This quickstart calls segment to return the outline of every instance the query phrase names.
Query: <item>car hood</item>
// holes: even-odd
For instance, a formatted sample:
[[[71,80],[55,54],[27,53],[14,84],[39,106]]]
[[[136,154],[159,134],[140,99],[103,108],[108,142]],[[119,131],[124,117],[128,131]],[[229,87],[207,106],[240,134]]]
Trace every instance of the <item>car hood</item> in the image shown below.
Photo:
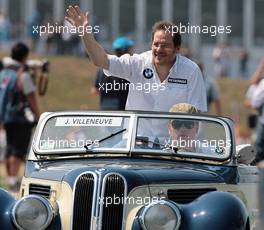
[[[109,160],[105,159],[94,159],[92,160],[75,160],[43,162],[33,162],[31,161],[27,163],[25,176],[35,178],[59,181],[66,180],[69,184],[73,185],[77,176],[84,172],[94,172],[102,174],[106,174],[111,172],[115,172],[125,176],[128,180],[130,177],[134,180],[137,178],[143,183],[151,184],[172,183],[182,184],[187,183],[235,183],[237,177],[235,168],[231,166],[219,166],[195,163],[176,162],[156,160],[130,159],[114,159]]]

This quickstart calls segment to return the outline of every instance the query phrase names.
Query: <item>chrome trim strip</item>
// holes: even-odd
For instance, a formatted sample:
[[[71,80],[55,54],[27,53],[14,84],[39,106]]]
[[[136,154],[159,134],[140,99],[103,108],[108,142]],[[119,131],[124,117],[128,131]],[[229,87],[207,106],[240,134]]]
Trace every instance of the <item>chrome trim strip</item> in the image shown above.
[[[124,224],[123,226],[125,215],[125,210],[126,204],[125,199],[126,201],[128,187],[127,182],[124,176],[119,173],[112,172],[107,174],[106,174],[104,178],[103,179],[102,188],[102,192],[100,197],[101,201],[104,196],[105,191],[106,183],[107,178],[112,175],[116,175],[121,177],[123,179],[125,187],[124,190],[124,200],[121,202],[124,202],[123,206],[123,210],[122,225],[122,229],[124,229]],[[103,209],[103,204],[105,204],[101,202],[99,205],[100,207],[99,220],[98,229],[101,229],[102,227]]]
[[[91,216],[90,229],[92,229],[93,225],[93,218],[95,209],[96,199],[97,180],[97,176],[94,172],[90,171],[86,171],[84,172],[80,174],[79,174],[74,183],[73,190],[73,203],[71,219],[71,230],[73,227],[73,223],[74,209],[75,201],[74,203],[75,197],[76,185],[80,177],[85,174],[92,174],[94,177],[94,185],[93,196],[92,207]]]
[[[149,209],[158,204],[166,205],[170,207],[174,212],[176,216],[177,220],[176,226],[175,226],[174,230],[178,230],[180,226],[181,222],[181,215],[179,209],[177,205],[169,201],[163,200],[159,200],[161,201],[153,202],[144,207],[143,211],[139,218],[140,223],[143,230],[148,230],[145,224],[145,220],[144,219],[145,215],[148,210]]]
[[[46,207],[48,212],[48,217],[47,221],[42,228],[39,228],[39,230],[43,230],[47,228],[50,224],[54,217],[56,215],[55,210],[53,210],[52,206],[49,201],[45,198],[41,196],[35,195],[29,195],[27,196],[26,196],[17,201],[13,208],[12,209],[11,214],[13,222],[18,229],[20,230],[24,230],[17,222],[15,216],[16,209],[20,203],[27,200],[28,199],[32,198],[40,200]]]
[[[130,126],[131,128],[131,137],[130,135],[131,139],[129,148],[130,150],[130,156],[132,156],[132,151],[134,148],[136,140],[137,123],[137,115],[135,114],[133,114],[133,117],[132,115],[130,120],[131,122]]]
[[[98,229],[99,223],[99,215],[100,205],[100,201],[101,199],[100,194],[102,190],[102,176],[103,172],[102,171],[106,170],[104,169],[98,169],[99,170],[96,170],[97,175],[98,173],[98,183],[96,197],[97,202],[96,203],[96,208],[94,216],[95,216],[95,222],[96,226],[93,226],[95,227],[91,229],[94,230]]]

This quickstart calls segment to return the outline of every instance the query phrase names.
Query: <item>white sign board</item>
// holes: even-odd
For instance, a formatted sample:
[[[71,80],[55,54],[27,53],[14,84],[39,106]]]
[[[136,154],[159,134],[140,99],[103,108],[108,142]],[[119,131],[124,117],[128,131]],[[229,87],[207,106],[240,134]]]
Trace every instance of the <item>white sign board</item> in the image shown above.
[[[121,126],[122,120],[122,118],[120,117],[101,117],[97,116],[93,117],[88,116],[90,117],[78,116],[80,117],[59,117],[56,119],[56,123],[55,126],[79,126],[77,127],[84,126]]]

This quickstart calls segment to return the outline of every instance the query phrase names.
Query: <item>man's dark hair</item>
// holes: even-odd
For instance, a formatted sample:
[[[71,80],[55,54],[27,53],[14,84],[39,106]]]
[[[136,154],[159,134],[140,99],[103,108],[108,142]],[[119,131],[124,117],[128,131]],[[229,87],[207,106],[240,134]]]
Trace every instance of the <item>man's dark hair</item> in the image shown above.
[[[172,34],[172,38],[174,46],[175,47],[181,46],[181,36],[179,32],[176,33],[173,29],[175,25],[176,24],[171,23],[167,21],[159,21],[154,24],[152,28],[152,40],[153,42],[155,32],[158,31],[162,30],[166,32],[170,32]]]
[[[29,48],[23,43],[19,43],[15,44],[12,48],[11,53],[12,60],[13,59],[19,62],[23,61],[23,60],[29,53]]]

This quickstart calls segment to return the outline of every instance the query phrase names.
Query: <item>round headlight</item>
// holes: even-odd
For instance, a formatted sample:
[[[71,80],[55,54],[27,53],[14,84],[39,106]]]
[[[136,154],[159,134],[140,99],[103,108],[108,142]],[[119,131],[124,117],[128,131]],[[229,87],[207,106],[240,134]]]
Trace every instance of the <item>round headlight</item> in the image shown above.
[[[141,222],[141,224],[144,230],[149,230],[153,229],[158,230],[178,230],[180,226],[181,221],[181,217],[180,212],[177,206],[172,203],[168,201],[164,201],[160,200],[162,201],[155,202],[148,205],[144,207],[142,214],[140,218]]]
[[[48,227],[52,220],[53,216],[52,208],[48,200],[47,199],[40,196],[32,195],[30,195],[23,198],[17,202],[13,209],[12,213],[13,221],[17,228],[20,229],[26,230],[37,229],[41,230],[46,228],[47,227]]]

